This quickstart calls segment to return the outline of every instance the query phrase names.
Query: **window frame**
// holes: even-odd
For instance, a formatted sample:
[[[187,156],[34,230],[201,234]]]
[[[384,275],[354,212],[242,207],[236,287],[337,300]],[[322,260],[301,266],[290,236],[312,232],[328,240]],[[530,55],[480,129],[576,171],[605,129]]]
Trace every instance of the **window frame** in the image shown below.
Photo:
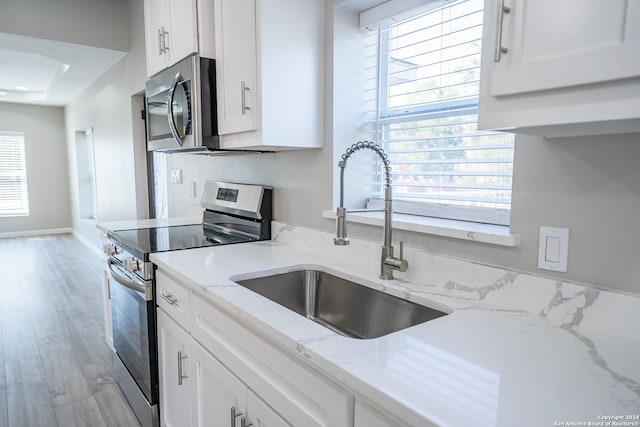
[[[26,144],[24,132],[0,131],[0,138],[9,137],[19,137],[15,142],[19,152],[19,160],[13,163],[17,167],[17,163],[21,163],[19,169],[14,169],[14,174],[9,174],[9,169],[3,174],[0,169],[0,179],[4,179],[16,181],[20,181],[19,185],[21,198],[21,207],[14,209],[9,209],[4,207],[3,198],[9,197],[9,193],[3,194],[0,186],[0,218],[18,217],[30,215],[27,169],[26,160]],[[7,162],[9,162],[9,156],[4,153],[0,152],[0,160],[7,156]],[[2,141],[2,143],[9,143],[12,141]]]
[[[447,99],[437,102],[428,102],[412,105],[411,111],[402,113],[401,109],[387,109],[388,97],[385,95],[391,82],[387,71],[393,60],[398,60],[391,57],[391,47],[388,41],[391,33],[390,27],[424,14],[426,10],[417,10],[412,14],[405,14],[399,22],[388,20],[380,24],[378,30],[377,93],[377,107],[375,113],[374,135],[388,154],[393,153],[389,145],[390,138],[388,125],[413,121],[474,114],[477,119],[479,96],[451,100]],[[509,188],[497,184],[495,191],[504,191],[509,195],[507,199],[495,197],[495,200],[502,200],[509,208],[494,208],[475,206],[463,206],[437,202],[404,200],[396,195],[394,199],[394,212],[422,216],[508,226],[510,222],[513,155],[511,155],[510,173],[504,176],[509,178]],[[381,167],[378,163],[377,185],[368,198],[367,208],[378,209],[384,206]],[[503,133],[479,131],[463,134],[467,136],[485,136]],[[504,149],[514,149],[514,138],[510,146],[505,144]],[[450,6],[449,4],[432,9],[428,13]]]

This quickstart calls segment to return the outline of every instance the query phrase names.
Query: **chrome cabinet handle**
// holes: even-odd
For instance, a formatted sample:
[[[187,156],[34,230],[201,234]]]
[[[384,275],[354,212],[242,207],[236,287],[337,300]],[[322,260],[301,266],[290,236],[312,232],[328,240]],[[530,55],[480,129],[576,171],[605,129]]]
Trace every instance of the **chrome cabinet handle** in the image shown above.
[[[159,55],[163,55],[164,51],[163,50],[163,34],[160,28],[158,28],[158,53]]]
[[[251,108],[246,105],[246,95],[247,91],[250,91],[250,88],[247,86],[245,81],[241,81],[241,89],[242,111],[242,115],[246,115],[246,111],[251,110],[249,109]]]
[[[500,0],[499,5],[498,11],[497,32],[495,50],[494,58],[494,62],[500,62],[502,54],[506,54],[508,51],[507,47],[502,46],[503,22],[504,15],[510,13],[511,9],[510,7],[504,5],[504,0]]]
[[[187,356],[182,353],[182,351],[178,351],[178,384],[180,387],[183,383],[183,380],[187,378],[189,377],[184,375],[183,376],[182,361],[187,358]]]
[[[167,37],[169,34],[169,32],[165,30],[164,26],[162,26],[161,28],[162,40],[161,46],[162,44],[161,52],[164,53],[165,53],[170,50],[167,44]]]
[[[253,426],[253,423],[251,422],[250,421],[247,425],[247,421],[245,417],[243,416],[241,419],[241,427],[248,427]]]
[[[242,412],[238,411],[237,410],[235,406],[231,407],[231,421],[230,425],[231,427],[235,427],[236,423],[236,418],[241,416],[243,415]],[[243,418],[244,420],[244,417],[242,417],[241,421],[241,423]]]
[[[170,294],[166,294],[163,292],[162,291],[161,296],[165,301],[171,305],[173,305],[177,304],[178,300],[178,299],[174,297]]]

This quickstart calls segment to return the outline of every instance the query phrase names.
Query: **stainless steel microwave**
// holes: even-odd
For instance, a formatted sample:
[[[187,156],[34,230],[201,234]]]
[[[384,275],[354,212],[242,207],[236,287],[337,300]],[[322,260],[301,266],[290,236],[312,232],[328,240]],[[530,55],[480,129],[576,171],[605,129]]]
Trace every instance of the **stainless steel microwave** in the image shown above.
[[[212,150],[218,149],[219,145],[217,122],[215,60],[193,55],[155,75],[147,81],[145,87],[146,109],[147,147],[148,151],[166,151],[170,152]]]

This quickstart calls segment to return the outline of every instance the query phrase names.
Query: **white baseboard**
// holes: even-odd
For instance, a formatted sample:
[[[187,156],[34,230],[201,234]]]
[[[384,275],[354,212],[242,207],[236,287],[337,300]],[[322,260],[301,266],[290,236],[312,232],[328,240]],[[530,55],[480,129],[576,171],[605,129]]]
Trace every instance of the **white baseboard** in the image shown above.
[[[88,248],[95,254],[99,257],[103,258],[103,252],[90,241],[83,236],[78,232],[76,230],[72,230],[72,235],[76,238]]]
[[[63,234],[72,233],[72,228],[58,228],[54,229],[30,230],[12,232],[0,233],[0,238],[6,238],[27,237],[43,235],[59,234]]]

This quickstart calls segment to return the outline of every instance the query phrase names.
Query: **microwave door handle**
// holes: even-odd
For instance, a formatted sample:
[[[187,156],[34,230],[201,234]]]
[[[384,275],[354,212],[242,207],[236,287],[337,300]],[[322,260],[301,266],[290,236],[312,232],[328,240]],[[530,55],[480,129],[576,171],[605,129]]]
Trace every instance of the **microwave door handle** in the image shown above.
[[[182,81],[182,77],[180,73],[177,73],[169,90],[168,99],[168,119],[170,130],[175,140],[180,147],[184,146],[183,145],[182,137],[179,135],[177,127],[174,120],[173,109],[173,104],[175,96],[175,92],[177,87]]]

